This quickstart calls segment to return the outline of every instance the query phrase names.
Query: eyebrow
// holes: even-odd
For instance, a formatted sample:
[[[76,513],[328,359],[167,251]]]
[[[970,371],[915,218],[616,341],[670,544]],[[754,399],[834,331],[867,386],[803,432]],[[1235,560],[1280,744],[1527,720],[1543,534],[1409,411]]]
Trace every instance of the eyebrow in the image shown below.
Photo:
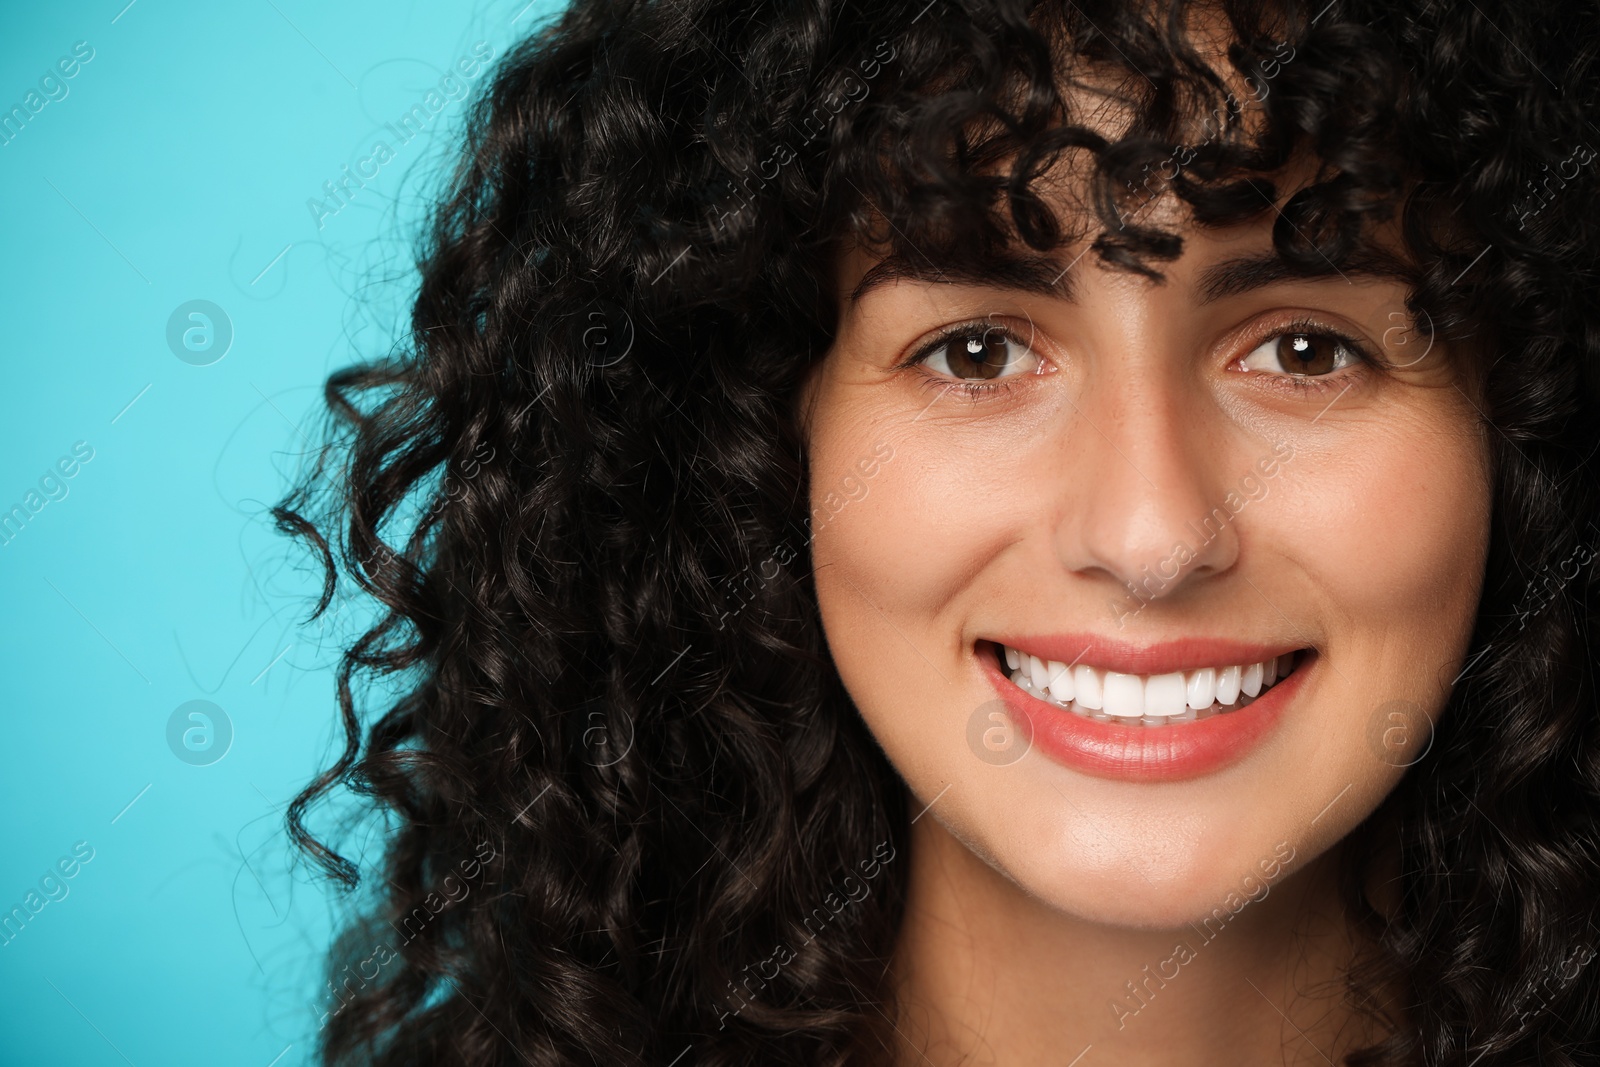
[[[949,263],[938,267],[925,258],[918,262],[894,253],[880,261],[865,273],[849,295],[849,303],[855,303],[870,291],[902,279],[997,288],[1073,301],[1073,280],[1067,269],[1053,258],[1046,256],[990,258],[985,260]]]
[[[939,267],[924,258],[920,263],[896,254],[882,260],[867,271],[849,295],[852,304],[871,291],[901,279],[996,288],[1075,301],[1074,275],[1050,256],[1010,257],[974,262],[955,262]],[[1339,267],[1328,261],[1306,267],[1286,261],[1272,251],[1228,259],[1201,270],[1195,290],[1202,305],[1285,282],[1340,278],[1350,283],[1357,278],[1413,282],[1413,275],[1400,260],[1380,253],[1366,253]]]
[[[1366,253],[1339,267],[1325,259],[1321,263],[1308,267],[1290,263],[1271,251],[1225,260],[1202,270],[1195,286],[1201,305],[1280,283],[1307,280],[1319,280],[1337,277],[1353,284],[1354,278],[1379,279],[1409,282],[1413,280],[1412,274],[1400,260],[1381,253]]]

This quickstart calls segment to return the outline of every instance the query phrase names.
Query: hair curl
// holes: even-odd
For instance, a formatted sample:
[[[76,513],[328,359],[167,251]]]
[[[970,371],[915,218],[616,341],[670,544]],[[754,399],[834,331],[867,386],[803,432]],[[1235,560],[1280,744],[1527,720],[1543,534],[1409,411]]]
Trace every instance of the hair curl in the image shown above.
[[[1575,945],[1592,950],[1600,888],[1594,590],[1594,555],[1600,348],[1595,167],[1570,165],[1595,135],[1597,11],[1594,2],[1337,0],[1331,3],[942,0],[841,5],[718,0],[585,0],[510,53],[473,109],[461,163],[431,225],[406,353],[333,374],[326,395],[339,429],[316,467],[274,514],[320,553],[324,612],[347,574],[381,613],[344,655],[338,677],[344,751],[292,804],[291,833],[327,871],[353,886],[358,869],[305,829],[308,807],[343,783],[394,816],[379,905],[340,940],[334,967],[383,946],[378,973],[345,978],[322,1032],[324,1062],[433,1065],[663,1063],[820,1065],[868,1062],[887,1048],[885,975],[904,904],[908,815],[905,788],[855,712],[827,655],[808,567],[808,484],[794,397],[834,331],[833,265],[841,241],[856,239],[896,256],[1003,269],[1081,238],[1111,267],[1148,273],[1182,251],[1179,236],[1136,222],[1140,191],[1182,199],[1202,225],[1242,221],[1272,210],[1284,166],[1309,155],[1315,177],[1283,205],[1272,232],[1280,256],[1311,271],[1370,253],[1376,226],[1396,219],[1413,276],[1411,308],[1474,351],[1495,482],[1489,567],[1470,659],[1425,757],[1355,835],[1399,853],[1398,909],[1369,902],[1368,848],[1348,848],[1347,904],[1374,947],[1348,981],[1354,1003],[1405,1022],[1352,1065],[1600,1063],[1600,967],[1571,966]],[[1084,213],[1060,217],[1036,187],[1057,162],[1082,164]],[[1082,91],[1121,99],[1132,121],[1116,141],[1074,119]],[[1197,18],[1226,18],[1229,73],[1189,42]],[[814,922],[842,879],[873,864],[869,893]],[[400,693],[369,717],[357,709],[357,683],[393,675]],[[1257,110],[1231,94],[1246,74],[1267,88]],[[1398,981],[1406,1002],[1381,1006],[1370,991]]]

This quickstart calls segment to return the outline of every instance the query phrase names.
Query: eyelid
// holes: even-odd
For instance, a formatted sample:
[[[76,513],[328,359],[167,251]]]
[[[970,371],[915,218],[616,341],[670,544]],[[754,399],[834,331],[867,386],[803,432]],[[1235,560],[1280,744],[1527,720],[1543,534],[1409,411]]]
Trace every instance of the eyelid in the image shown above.
[[[1301,316],[1285,323],[1273,323],[1252,331],[1247,336],[1252,339],[1245,342],[1249,347],[1230,361],[1230,367],[1238,365],[1261,345],[1272,338],[1290,334],[1305,334],[1330,336],[1350,350],[1360,363],[1377,368],[1385,366],[1385,361],[1375,353],[1369,344],[1358,337],[1352,331],[1315,319]]]
[[[973,319],[943,327],[932,337],[917,347],[905,358],[892,368],[897,371],[924,363],[940,346],[948,343],[951,339],[973,332],[975,328],[999,330],[1010,340],[1030,352],[1041,361],[1048,362],[1031,340],[1024,339],[1018,331],[1009,325],[989,319]]]

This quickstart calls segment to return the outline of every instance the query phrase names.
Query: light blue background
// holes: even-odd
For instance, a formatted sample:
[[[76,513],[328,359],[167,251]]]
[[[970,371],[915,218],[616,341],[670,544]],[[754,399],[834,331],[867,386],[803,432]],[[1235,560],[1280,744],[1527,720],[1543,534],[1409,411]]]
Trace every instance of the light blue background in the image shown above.
[[[385,131],[481,41],[498,57],[556,10],[556,1],[261,0],[112,0],[9,6],[0,38],[0,110],[9,111],[80,40],[95,54],[0,152],[4,372],[0,389],[0,512],[22,503],[48,468],[83,440],[95,454],[0,552],[4,696],[0,913],[20,904],[57,860],[85,840],[95,855],[0,951],[0,1064],[287,1067],[308,1062],[323,1000],[319,970],[331,931],[349,902],[294,862],[283,828],[283,806],[335,750],[332,668],[339,636],[362,617],[346,609],[330,627],[300,627],[316,577],[266,514],[322,428],[320,385],[330,370],[384,351],[403,324],[418,212],[449,159],[466,105],[453,99],[404,147]],[[179,360],[166,342],[168,316],[194,298],[218,303],[233,323],[232,348],[208,367]],[[232,748],[210,766],[187,765],[167,746],[167,720],[181,703],[213,700],[233,723]],[[379,139],[397,154],[320,228],[307,203]]]

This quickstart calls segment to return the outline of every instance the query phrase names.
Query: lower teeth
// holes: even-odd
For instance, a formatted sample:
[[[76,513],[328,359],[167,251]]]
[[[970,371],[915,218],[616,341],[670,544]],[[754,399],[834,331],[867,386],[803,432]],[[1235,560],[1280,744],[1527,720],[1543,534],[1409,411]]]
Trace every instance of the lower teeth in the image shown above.
[[[1182,714],[1175,716],[1144,716],[1136,718],[1109,716],[1103,709],[1093,710],[1081,707],[1076,701],[1062,702],[1035,689],[1031,679],[1023,670],[1010,671],[1010,680],[1025,692],[1055,706],[1096,721],[1129,725],[1159,726],[1171,723],[1194,721],[1218,714],[1225,714],[1247,706],[1257,698],[1241,693],[1233,704],[1212,703],[1209,707],[1199,710],[1187,707]]]

